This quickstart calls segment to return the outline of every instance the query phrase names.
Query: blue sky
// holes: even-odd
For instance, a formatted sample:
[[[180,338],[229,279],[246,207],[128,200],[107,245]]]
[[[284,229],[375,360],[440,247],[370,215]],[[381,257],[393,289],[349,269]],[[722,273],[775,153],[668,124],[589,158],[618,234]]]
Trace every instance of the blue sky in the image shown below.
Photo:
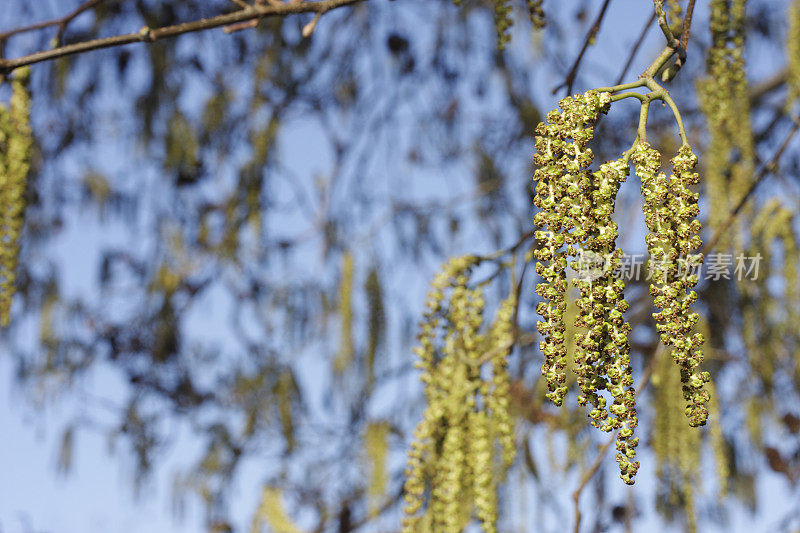
[[[46,409],[31,403],[29,393],[14,386],[14,370],[11,357],[0,357],[0,428],[4,428],[0,436],[0,533],[83,533],[115,531],[156,533],[201,531],[203,522],[198,505],[189,503],[183,520],[177,520],[171,494],[174,471],[193,453],[193,444],[183,435],[157,470],[156,478],[146,481],[137,497],[132,492],[132,468],[123,451],[111,456],[105,436],[83,430],[77,437],[72,471],[66,476],[56,474],[57,459],[64,414],[85,408],[102,421],[104,414],[91,401],[81,404],[84,399],[69,397],[46,403]],[[609,56],[616,60],[636,37],[651,8],[649,0],[615,0],[610,8],[608,22],[598,36],[598,46],[587,55],[583,69],[598,86],[612,82],[593,75]],[[57,252],[68,264],[68,291],[79,291],[92,282],[94,263],[86,264],[106,232],[92,233],[91,223],[75,219],[59,241],[62,248]],[[779,476],[765,474],[759,487],[764,507],[756,517],[734,509],[731,522],[720,531],[768,530],[773,521],[789,508],[790,497],[787,485]],[[328,154],[320,153],[310,159],[305,147],[313,137],[313,125],[300,120],[287,130],[281,149],[283,159],[298,175],[309,176],[326,167]],[[247,524],[257,497],[258,477],[244,475],[233,496],[233,513],[241,524]],[[112,374],[100,369],[91,376],[96,394],[113,398],[120,385]],[[630,70],[632,79],[650,61],[652,52],[659,42],[658,31],[651,31],[645,45]],[[541,75],[536,82],[538,104],[554,103],[549,90],[561,80]],[[522,506],[543,505],[531,485],[527,484],[522,490],[509,492]],[[641,482],[653,476],[653,458],[644,455],[637,494],[647,494],[654,485]],[[569,492],[575,487],[575,475],[563,478],[564,489],[554,495],[566,511],[570,509]],[[73,2],[50,0],[51,16],[73,7]],[[537,513],[532,509],[527,515],[528,525],[521,524],[523,531],[537,531]],[[10,27],[18,23],[7,13],[1,13],[0,27]],[[512,46],[530,46],[527,36],[518,35]],[[124,227],[110,230],[118,238],[124,238]],[[420,304],[425,287],[419,287],[414,296]],[[545,526],[548,530],[559,531],[563,525],[552,523]],[[705,7],[700,1],[697,15],[702,19]],[[30,334],[35,335],[35,328],[30,324]],[[154,174],[146,179],[159,179]]]

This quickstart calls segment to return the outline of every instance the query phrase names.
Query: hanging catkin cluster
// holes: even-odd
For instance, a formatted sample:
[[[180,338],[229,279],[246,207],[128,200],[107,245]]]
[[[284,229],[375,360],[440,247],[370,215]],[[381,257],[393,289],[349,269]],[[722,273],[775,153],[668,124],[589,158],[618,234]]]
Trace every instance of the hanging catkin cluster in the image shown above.
[[[796,231],[798,219],[795,213],[775,198],[765,203],[753,220],[751,226],[751,241],[747,256],[751,259],[750,270],[738,285],[742,300],[743,318],[742,333],[746,348],[760,355],[749,360],[755,375],[759,378],[764,393],[771,394],[777,371],[793,374],[800,380],[800,333],[797,326],[800,321],[800,274],[796,260],[800,251],[800,239]],[[771,287],[777,281],[784,287],[781,297],[776,297]]]
[[[28,69],[19,69],[11,81],[12,93],[9,106],[0,105],[0,325],[8,325],[10,317],[10,310],[15,288],[16,274],[19,251],[19,238],[23,227],[27,176],[30,167],[33,139],[30,123],[31,98],[27,88],[29,73]]]
[[[542,368],[551,401],[560,406],[567,391],[566,369],[569,342],[565,317],[568,282],[566,272],[568,261],[578,274],[573,283],[579,292],[574,329],[574,369],[579,390],[578,404],[589,405],[591,424],[605,431],[617,430],[617,457],[623,481],[632,484],[639,465],[634,459],[638,439],[632,435],[638,424],[628,337],[632,329],[623,316],[629,307],[623,296],[624,282],[617,274],[623,253],[615,246],[619,230],[613,218],[617,194],[628,174],[631,156],[641,179],[652,277],[651,293],[658,311],[654,315],[662,343],[672,348],[672,355],[679,368],[686,414],[692,427],[705,424],[708,413],[705,405],[709,397],[703,385],[710,377],[697,369],[702,361],[703,335],[691,332],[699,316],[690,308],[698,297],[692,289],[697,282],[696,270],[702,261],[699,249],[698,195],[690,190],[700,180],[694,170],[697,160],[685,141],[672,161],[673,171],[670,179],[660,171],[660,155],[645,140],[646,121],[641,123],[635,145],[618,160],[606,162],[594,173],[589,170],[594,155],[588,145],[599,115],[608,111],[612,98],[606,88],[561,100],[536,131],[535,207],[536,271],[542,279],[535,292],[544,299],[536,308],[542,320],[537,323],[544,360]],[[642,115],[646,118],[649,100],[643,98]]]
[[[537,260],[536,271],[544,280],[536,286],[536,292],[545,300],[536,307],[543,320],[537,323],[537,329],[545,338],[539,343],[546,360],[541,370],[546,379],[549,392],[547,396],[557,405],[561,405],[566,391],[566,358],[564,313],[566,308],[565,296],[567,287],[566,269],[568,252],[575,253],[574,244],[582,241],[585,233],[580,224],[588,210],[586,192],[591,183],[589,168],[594,156],[587,146],[592,137],[593,126],[601,112],[606,112],[611,102],[609,94],[590,91],[584,95],[562,99],[559,103],[559,108],[547,114],[547,123],[538,124],[536,133],[534,162],[537,166],[534,177],[536,183],[534,205],[540,209],[533,219],[538,230],[535,235],[538,245],[533,254]]]
[[[704,341],[702,333],[691,333],[700,316],[691,309],[698,296],[692,289],[699,279],[694,271],[702,261],[702,256],[694,252],[700,247],[698,195],[689,189],[699,181],[698,174],[693,171],[698,161],[687,144],[682,146],[672,160],[673,173],[669,180],[660,169],[661,154],[645,142],[641,142],[633,156],[636,172],[641,180],[641,189],[645,200],[644,207],[645,219],[649,232],[646,238],[650,256],[651,278],[650,292],[659,311],[653,315],[663,344],[672,347],[672,357],[679,366],[687,416],[692,427],[704,425],[709,414],[706,406],[709,396],[703,385],[710,379],[708,373],[697,371],[704,357],[700,348]]]
[[[686,425],[683,413],[683,403],[674,390],[681,384],[681,378],[677,369],[663,353],[658,353],[654,356],[659,358],[656,362],[652,378],[654,389],[652,400],[653,413],[655,413],[651,438],[651,446],[656,459],[656,473],[659,483],[659,506],[668,518],[681,509],[686,517],[688,531],[696,531],[695,487],[698,480],[697,474],[700,461],[701,441],[701,434]]]
[[[593,127],[599,115],[608,110],[611,100],[609,93],[590,91],[585,94],[561,100],[559,108],[547,115],[548,124],[541,123],[537,128],[535,164],[536,195],[533,202],[540,210],[535,216],[537,247],[534,254],[537,260],[536,271],[545,281],[537,286],[537,293],[545,299],[536,308],[543,319],[536,326],[544,338],[540,344],[545,360],[542,370],[549,390],[548,397],[560,406],[566,391],[567,343],[564,318],[567,283],[566,275],[567,257],[578,255],[580,260],[572,262],[576,270],[585,274],[575,282],[579,292],[574,370],[580,390],[578,401],[581,405],[591,404],[590,417],[593,425],[605,431],[619,429],[617,440],[617,456],[623,481],[632,483],[639,464],[633,460],[638,439],[632,436],[637,423],[628,335],[631,329],[622,316],[629,306],[623,297],[624,282],[614,277],[623,253],[615,245],[618,229],[613,217],[616,196],[628,173],[628,163],[624,160],[606,162],[594,174],[589,171],[593,156],[587,144],[592,138]],[[613,399],[610,407],[601,391],[609,391]],[[600,262],[592,271],[589,261]]]
[[[708,220],[712,229],[717,230],[725,221],[729,213],[746,193],[751,183],[754,166],[754,151],[752,133],[749,123],[750,114],[748,88],[745,74],[744,51],[746,28],[745,0],[712,0],[711,5],[710,23],[712,43],[707,53],[706,65],[707,77],[700,81],[697,87],[702,112],[706,118],[710,137],[709,145],[705,153],[704,181],[706,185],[710,207]],[[727,236],[730,232],[726,232],[720,242],[722,248],[738,243],[738,229],[734,227],[733,242]]]
[[[497,532],[497,475],[511,464],[515,452],[512,421],[508,411],[510,390],[506,365],[506,358],[513,343],[512,320],[515,306],[513,297],[504,301],[498,310],[496,320],[484,334],[480,331],[483,319],[484,300],[480,290],[468,288],[469,273],[478,261],[475,257],[463,256],[452,260],[434,280],[426,302],[427,311],[421,325],[417,352],[427,399],[427,407],[422,420],[415,431],[406,469],[404,532],[458,533],[470,522],[474,512],[486,533]]]

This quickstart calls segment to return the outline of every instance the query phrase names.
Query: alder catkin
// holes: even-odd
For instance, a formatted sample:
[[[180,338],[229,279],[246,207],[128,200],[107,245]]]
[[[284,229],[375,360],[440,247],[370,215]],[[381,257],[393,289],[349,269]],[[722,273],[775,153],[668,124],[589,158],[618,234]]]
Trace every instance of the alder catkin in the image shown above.
[[[787,42],[788,77],[789,93],[788,104],[800,96],[800,0],[795,0],[789,5],[788,19]]]
[[[513,344],[513,318],[516,306],[513,294],[499,306],[494,322],[482,333],[485,302],[481,290],[468,287],[471,270],[480,261],[471,255],[452,259],[434,279],[427,297],[426,312],[420,326],[417,367],[422,370],[421,379],[425,386],[427,405],[422,420],[416,428],[407,461],[403,531],[410,533],[460,533],[474,514],[486,532],[497,532],[497,487],[501,477],[514,458],[513,422],[509,412],[510,387],[507,369],[507,358]]]
[[[712,0],[710,6],[711,45],[707,51],[706,64],[707,76],[698,82],[697,89],[701,109],[706,119],[710,140],[704,157],[704,183],[709,203],[708,223],[713,231],[719,230],[731,211],[747,192],[753,179],[755,157],[750,117],[749,97],[745,69],[744,52],[746,28],[746,0]],[[735,224],[721,235],[718,247],[724,249],[734,245],[740,246],[746,218],[739,216]]]
[[[543,319],[537,323],[537,329],[543,338],[539,345],[545,357],[542,369],[549,391],[547,395],[556,405],[561,405],[566,391],[566,358],[564,313],[566,309],[565,297],[567,288],[566,268],[568,255],[575,255],[576,251],[572,245],[583,241],[585,233],[580,224],[588,207],[583,198],[592,180],[588,169],[594,155],[587,145],[593,134],[593,127],[599,115],[608,110],[611,99],[608,94],[590,91],[585,94],[563,99],[559,103],[559,108],[547,114],[547,123],[538,124],[536,131],[534,163],[538,166],[534,173],[535,189],[534,204],[539,210],[534,217],[536,245],[533,256],[537,259],[536,272],[544,279],[536,288],[536,292],[545,300],[537,305],[537,312]]]
[[[691,333],[700,316],[691,309],[697,298],[696,292],[691,290],[698,281],[698,276],[690,268],[700,266],[702,256],[694,252],[700,247],[698,195],[688,188],[697,184],[699,177],[694,171],[697,159],[687,145],[683,145],[672,160],[673,172],[669,180],[660,169],[661,154],[645,142],[641,142],[633,156],[636,171],[640,178],[644,204],[645,221],[649,231],[646,237],[651,267],[651,280],[650,291],[659,310],[654,316],[662,344],[672,348],[672,357],[680,368],[683,396],[686,403],[686,414],[692,427],[704,425],[708,416],[706,405],[709,396],[703,385],[710,379],[708,373],[697,370],[704,359],[701,349],[705,337],[700,333]]]
[[[23,227],[27,178],[30,167],[33,144],[33,136],[30,122],[31,100],[28,88],[29,68],[18,69],[11,81],[12,93],[8,109],[0,104],[0,325],[7,326],[10,320],[10,310],[14,294],[19,253],[19,239]]]

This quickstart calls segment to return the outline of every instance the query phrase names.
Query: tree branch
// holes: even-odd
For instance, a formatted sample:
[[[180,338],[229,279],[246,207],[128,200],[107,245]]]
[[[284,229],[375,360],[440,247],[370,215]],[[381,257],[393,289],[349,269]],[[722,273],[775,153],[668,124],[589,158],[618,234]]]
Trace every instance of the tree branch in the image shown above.
[[[7,74],[16,69],[21,67],[62,57],[104,48],[119,46],[139,42],[153,42],[163,39],[173,38],[183,34],[210,29],[262,18],[307,13],[323,14],[334,9],[358,3],[367,0],[321,0],[315,2],[287,3],[277,6],[256,4],[250,8],[209,18],[158,28],[143,27],[139,32],[104,38],[95,39],[54,48],[11,59],[0,59],[0,76]]]
[[[768,162],[763,164],[755,179],[748,190],[731,212],[728,217],[716,231],[710,240],[701,248],[700,253],[704,255],[713,250],[716,245],[724,233],[732,224],[744,206],[757,188],[764,180],[764,179],[775,171],[778,161],[783,154],[800,127],[800,119],[794,117],[794,124],[781,145],[776,151]]]
[[[677,47],[678,55],[674,63],[664,74],[664,81],[668,81],[672,79],[682,67],[686,61],[688,44],[695,2],[695,0],[689,0],[682,25],[680,40]]]
[[[638,51],[641,47],[649,29],[652,24],[656,19],[656,13],[652,13],[642,30],[636,42],[635,43],[627,60],[614,85],[620,85],[624,79]]]
[[[19,34],[55,26],[59,26],[61,33],[69,23],[78,16],[104,0],[87,0],[72,11],[62,17],[48,20],[30,25],[20,27],[4,32],[0,32],[0,42],[4,41],[13,36]]]
[[[586,36],[581,50],[572,66],[563,83],[553,89],[552,94],[556,94],[562,88],[567,87],[567,95],[571,95],[573,85],[582,59],[589,46],[594,40],[600,28],[608,6],[611,0],[605,0],[597,17]]]
[[[688,43],[690,35],[690,30],[693,16],[693,12],[696,0],[689,0],[686,11],[682,26],[681,33],[680,45],[685,53],[688,49]]]

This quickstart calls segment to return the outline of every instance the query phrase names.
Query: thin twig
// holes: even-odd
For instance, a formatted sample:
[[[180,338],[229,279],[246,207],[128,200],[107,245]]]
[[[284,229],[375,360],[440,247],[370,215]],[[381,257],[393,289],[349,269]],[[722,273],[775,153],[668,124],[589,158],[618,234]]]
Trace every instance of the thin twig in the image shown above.
[[[691,26],[693,16],[693,12],[696,0],[689,0],[686,11],[682,26],[681,33],[680,46],[684,53],[687,52]]]
[[[572,88],[582,59],[589,46],[594,40],[600,28],[608,6],[611,0],[605,0],[598,15],[586,36],[582,48],[565,79],[563,83],[553,89],[552,94],[556,94],[560,89],[566,87],[568,95],[572,93]]]
[[[766,80],[752,87],[749,94],[750,107],[754,107],[764,96],[782,87],[787,82],[788,76],[788,68],[785,68]]]
[[[682,25],[680,40],[677,50],[678,54],[673,66],[666,72],[664,81],[668,81],[672,79],[682,67],[686,61],[688,45],[689,40],[694,7],[696,0],[689,0]]]
[[[656,19],[656,14],[653,12],[643,28],[622,70],[615,83],[615,85],[620,85],[627,74],[628,71],[650,28]]]
[[[654,11],[657,17],[660,28],[665,37],[668,46],[677,49],[680,45],[679,40],[674,37],[668,23],[663,7],[663,0],[654,0]]]
[[[67,25],[76,17],[103,1],[104,0],[87,0],[72,11],[61,17],[25,26],[20,27],[0,33],[0,41],[6,40],[10,37],[23,33],[55,26],[59,26],[62,30]]]
[[[748,190],[731,212],[728,217],[701,249],[700,253],[704,255],[714,249],[724,233],[732,224],[756,189],[765,179],[768,176],[774,172],[781,157],[800,127],[800,120],[794,117],[794,124],[781,145],[767,163],[763,164],[755,179]]]
[[[139,42],[151,42],[174,37],[188,33],[210,29],[262,18],[307,13],[325,13],[334,9],[358,3],[365,0],[321,0],[315,2],[287,3],[277,6],[255,5],[250,9],[233,12],[206,19],[202,19],[159,28],[144,27],[137,33],[132,33],[105,38],[95,39],[59,47],[11,59],[0,59],[0,75],[6,74],[20,67],[93,50],[118,46]]]

